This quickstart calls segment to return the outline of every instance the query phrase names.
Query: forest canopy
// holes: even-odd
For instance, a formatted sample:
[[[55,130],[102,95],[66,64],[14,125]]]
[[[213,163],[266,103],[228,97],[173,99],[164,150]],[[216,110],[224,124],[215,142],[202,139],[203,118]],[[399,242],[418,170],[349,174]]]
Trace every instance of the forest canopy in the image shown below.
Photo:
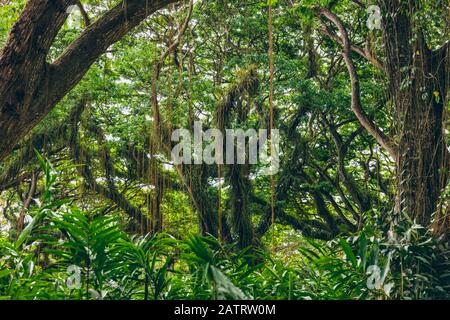
[[[197,0],[0,0],[0,299],[94,299],[117,300],[228,299],[450,299],[450,213],[449,40],[449,1],[437,0],[320,0],[217,1]]]

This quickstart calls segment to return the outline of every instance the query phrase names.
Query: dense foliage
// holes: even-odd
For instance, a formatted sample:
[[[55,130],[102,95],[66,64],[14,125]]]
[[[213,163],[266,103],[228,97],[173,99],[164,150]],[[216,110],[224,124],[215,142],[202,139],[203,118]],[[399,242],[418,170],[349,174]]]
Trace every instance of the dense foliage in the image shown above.
[[[352,94],[355,83],[342,50],[341,32],[320,14],[319,5],[341,18],[355,51],[350,54],[359,82],[360,103],[369,119],[386,135],[393,135],[401,147],[404,137],[391,89],[388,62],[383,56],[384,46],[382,30],[368,28],[366,5],[372,1],[201,1],[173,3],[154,14],[113,45],[92,65],[85,76],[0,164],[0,299],[433,299],[450,299],[450,188],[448,184],[448,163],[438,170],[440,195],[415,193],[416,202],[434,202],[436,208],[425,217],[414,214],[411,206],[403,206],[401,188],[409,162],[394,158],[356,113]],[[170,155],[170,134],[177,128],[193,129],[195,121],[202,121],[203,128],[280,129],[280,171],[273,176],[261,174],[262,164],[173,164]],[[82,9],[72,7],[46,58],[51,63],[98,18],[123,1],[85,0]],[[448,3],[440,1],[420,1],[412,19],[432,51],[448,45]],[[7,43],[8,35],[28,1],[0,1],[0,48]],[[440,88],[429,94],[424,88],[421,96],[442,109],[442,138],[444,161],[448,153],[448,92]],[[401,85],[411,87],[416,80],[414,68],[411,79]],[[273,53],[274,74],[269,62]],[[268,36],[273,27],[273,40]]]

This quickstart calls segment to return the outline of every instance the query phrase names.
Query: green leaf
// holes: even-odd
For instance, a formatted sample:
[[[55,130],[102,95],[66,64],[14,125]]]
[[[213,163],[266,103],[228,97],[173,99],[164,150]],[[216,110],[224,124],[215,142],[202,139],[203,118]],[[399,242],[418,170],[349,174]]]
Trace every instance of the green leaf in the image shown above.
[[[344,252],[347,258],[351,263],[351,264],[355,269],[357,266],[357,261],[356,257],[353,252],[350,246],[346,240],[341,238],[339,241],[340,245]]]

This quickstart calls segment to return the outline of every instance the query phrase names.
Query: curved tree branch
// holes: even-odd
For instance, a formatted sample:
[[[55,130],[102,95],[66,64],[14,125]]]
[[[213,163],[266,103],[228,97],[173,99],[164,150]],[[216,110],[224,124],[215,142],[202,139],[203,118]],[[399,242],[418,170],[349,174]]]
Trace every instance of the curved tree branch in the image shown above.
[[[159,133],[160,127],[160,116],[158,104],[157,89],[157,82],[159,81],[160,73],[166,59],[178,46],[189,24],[192,15],[193,9],[193,0],[190,0],[189,8],[188,13],[184,21],[179,30],[178,34],[175,39],[166,50],[162,53],[158,62],[154,65],[153,70],[151,88],[151,97],[153,117],[155,125],[156,133]]]
[[[121,2],[102,17],[87,27],[82,33],[61,55],[53,64],[46,63],[48,52],[56,36],[67,17],[67,8],[71,5],[76,5],[76,0],[30,0],[12,29],[8,40],[0,55],[0,141],[0,160],[4,159],[24,136],[53,109],[56,104],[81,80],[92,64],[113,44],[118,41],[147,17],[165,6],[180,0],[127,0],[126,15]]]
[[[364,49],[356,45],[352,44],[350,46],[351,51],[352,51],[371,62],[375,67],[381,70],[384,70],[384,66],[382,62],[376,57],[371,53],[367,46],[364,47]],[[325,26],[322,30],[323,32],[324,33],[338,43],[342,45],[343,43],[342,38]]]
[[[389,154],[395,161],[397,158],[397,148],[392,140],[387,136],[374,124],[372,120],[368,118],[361,105],[360,88],[359,79],[352,60],[350,56],[351,50],[351,46],[348,33],[339,17],[326,8],[320,8],[319,10],[321,15],[325,17],[329,20],[338,28],[343,47],[343,56],[351,79],[352,89],[352,97],[351,108],[361,124]]]

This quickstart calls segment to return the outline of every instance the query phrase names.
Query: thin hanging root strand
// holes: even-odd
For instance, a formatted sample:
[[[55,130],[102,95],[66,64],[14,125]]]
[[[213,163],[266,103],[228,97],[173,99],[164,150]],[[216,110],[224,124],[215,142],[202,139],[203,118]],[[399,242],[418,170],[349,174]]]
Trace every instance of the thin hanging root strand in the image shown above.
[[[269,45],[269,53],[268,51],[269,58],[269,70],[270,74],[269,81],[269,108],[270,116],[269,120],[270,134],[270,155],[273,155],[272,137],[273,125],[273,98],[274,92],[273,88],[274,70],[273,44],[273,19],[272,2],[269,0],[269,12],[268,23]],[[275,182],[274,175],[271,175],[271,213],[272,235],[272,247],[274,253],[275,251],[275,196],[274,192],[275,186]]]
[[[162,53],[158,62],[154,65],[153,69],[151,85],[151,108],[153,119],[153,124],[151,130],[149,130],[149,145],[151,160],[150,158],[149,173],[149,181],[156,187],[155,191],[151,193],[149,209],[149,214],[152,218],[151,224],[153,232],[158,230],[157,219],[160,223],[162,217],[159,208],[159,201],[162,196],[158,197],[159,188],[162,187],[163,182],[160,182],[158,169],[154,156],[161,148],[168,148],[166,143],[172,128],[164,126],[159,109],[158,103],[157,82],[159,81],[161,70],[166,59],[178,46],[184,34],[188,27],[193,11],[194,0],[190,0],[189,5],[188,12],[173,43]],[[124,4],[126,4],[126,0],[124,0]]]
[[[219,183],[218,188],[219,188],[218,193],[218,231],[219,241],[222,242],[222,210],[221,206],[222,196],[221,191],[222,193],[222,186],[221,181],[222,177],[221,170],[221,164],[218,164],[218,179]]]

